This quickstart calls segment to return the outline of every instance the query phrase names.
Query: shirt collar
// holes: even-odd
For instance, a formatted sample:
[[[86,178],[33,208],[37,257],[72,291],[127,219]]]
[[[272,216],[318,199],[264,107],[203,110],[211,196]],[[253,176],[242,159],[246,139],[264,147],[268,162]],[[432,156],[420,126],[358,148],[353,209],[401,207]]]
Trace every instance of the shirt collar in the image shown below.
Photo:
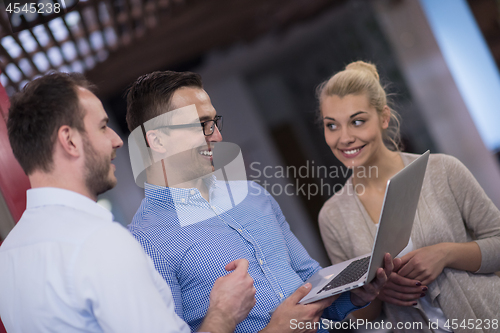
[[[48,187],[29,189],[27,192],[27,209],[31,209],[39,207],[54,205],[60,205],[76,209],[103,219],[113,221],[113,214],[103,207],[99,205],[94,201],[87,197],[78,193],[66,189]]]
[[[180,204],[192,204],[196,201],[202,200],[206,203],[201,194],[198,188],[186,188],[166,187],[145,183],[145,194],[146,198],[162,202],[162,205],[169,206]],[[214,174],[203,179],[203,181],[209,190],[209,196],[211,197],[214,190],[218,188],[217,180]]]

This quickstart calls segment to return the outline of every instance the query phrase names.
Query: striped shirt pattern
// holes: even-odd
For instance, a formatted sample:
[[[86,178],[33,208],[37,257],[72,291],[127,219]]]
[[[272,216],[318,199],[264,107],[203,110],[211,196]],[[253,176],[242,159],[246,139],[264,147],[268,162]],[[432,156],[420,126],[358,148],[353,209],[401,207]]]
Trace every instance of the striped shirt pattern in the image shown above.
[[[209,294],[216,279],[227,274],[224,268],[227,263],[242,258],[249,260],[249,273],[254,280],[257,302],[246,319],[237,325],[235,333],[256,332],[262,329],[269,323],[272,311],[308,278],[321,268],[317,262],[311,258],[292,232],[275,199],[257,183],[244,181],[222,182],[213,177],[206,180],[209,191],[209,202],[204,199],[197,188],[171,188],[145,184],[145,198],[129,226],[129,230],[152,258],[156,268],[171,288],[177,314],[187,322],[193,331],[200,327],[209,305]],[[345,293],[324,311],[323,317],[333,320],[342,320],[350,312],[357,309],[350,301],[350,293]],[[239,192],[247,194],[242,201],[233,199]],[[190,224],[189,217],[196,222]],[[317,332],[328,332],[321,329]]]

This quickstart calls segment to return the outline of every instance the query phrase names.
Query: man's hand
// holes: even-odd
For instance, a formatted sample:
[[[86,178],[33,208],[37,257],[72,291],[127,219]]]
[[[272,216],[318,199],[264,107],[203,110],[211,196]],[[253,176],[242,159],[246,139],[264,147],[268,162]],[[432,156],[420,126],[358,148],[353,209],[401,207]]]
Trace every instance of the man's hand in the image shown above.
[[[253,284],[253,280],[248,273],[249,262],[245,259],[238,259],[226,265],[225,269],[233,272],[217,279],[210,294],[210,305],[203,323],[199,329],[200,332],[226,333],[233,332],[237,324],[247,317],[248,314],[256,302],[255,296],[256,290]]]
[[[310,304],[298,304],[299,301],[311,291],[311,284],[307,283],[299,288],[279,305],[274,312],[268,325],[259,333],[312,333],[317,331],[315,330],[299,329],[300,328],[292,329],[291,321],[293,320],[302,327],[306,327],[306,323],[308,322],[312,323],[311,327],[314,327],[313,323],[318,322],[322,314],[324,309],[331,305],[340,295],[336,295]],[[299,325],[293,325],[298,327]]]
[[[378,268],[377,273],[375,280],[369,284],[365,284],[363,287],[351,290],[351,302],[356,306],[363,306],[372,301],[378,296],[380,291],[384,286],[388,280],[388,276],[393,272],[395,262],[399,267],[400,263],[400,259],[395,259],[394,263],[389,253],[386,253],[384,257],[384,268]]]

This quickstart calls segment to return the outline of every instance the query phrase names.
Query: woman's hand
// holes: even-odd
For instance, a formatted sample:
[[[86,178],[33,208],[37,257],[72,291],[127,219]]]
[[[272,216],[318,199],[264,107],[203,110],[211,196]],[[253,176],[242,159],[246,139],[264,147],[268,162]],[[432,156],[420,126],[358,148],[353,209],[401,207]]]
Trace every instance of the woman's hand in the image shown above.
[[[401,276],[397,273],[401,268],[403,264],[400,258],[394,259],[394,270],[390,273],[388,281],[382,289],[378,297],[379,300],[401,306],[413,306],[417,304],[417,299],[424,296],[428,288],[419,281]]]
[[[400,306],[414,306],[419,298],[424,297],[428,288],[419,281],[401,276],[396,272],[392,272],[389,277],[389,280],[380,292],[378,298],[382,301],[394,304]]]
[[[401,258],[402,262],[402,266],[397,273],[401,276],[406,278],[420,281],[423,285],[427,285],[434,281],[447,265],[448,264],[449,254],[447,243],[441,243],[434,245],[425,247],[412,251]]]
[[[401,265],[395,265],[394,270],[390,275],[388,281],[380,293],[378,298],[383,301],[402,306],[410,306],[415,305],[417,299],[424,296],[428,285],[434,281],[442,272],[445,267],[461,270],[475,272],[480,268],[481,262],[481,252],[479,247],[476,242],[468,242],[466,243],[441,243],[425,247],[412,251],[401,258]]]

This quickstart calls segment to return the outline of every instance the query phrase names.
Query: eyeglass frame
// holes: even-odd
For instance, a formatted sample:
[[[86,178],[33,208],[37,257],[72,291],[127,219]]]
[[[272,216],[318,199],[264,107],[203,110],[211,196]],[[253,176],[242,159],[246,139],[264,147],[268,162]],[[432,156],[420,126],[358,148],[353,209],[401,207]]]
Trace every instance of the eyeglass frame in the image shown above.
[[[201,125],[203,132],[204,136],[209,136],[213,134],[215,130],[215,125],[219,131],[220,132],[222,132],[223,122],[223,117],[222,115],[218,115],[213,119],[194,124],[185,124],[171,125],[167,125],[156,128],[156,129],[165,128],[176,129],[187,128],[196,127]],[[210,134],[206,134],[205,131],[205,124],[209,122],[213,122],[212,132]],[[219,124],[219,120],[220,122],[220,127]]]

